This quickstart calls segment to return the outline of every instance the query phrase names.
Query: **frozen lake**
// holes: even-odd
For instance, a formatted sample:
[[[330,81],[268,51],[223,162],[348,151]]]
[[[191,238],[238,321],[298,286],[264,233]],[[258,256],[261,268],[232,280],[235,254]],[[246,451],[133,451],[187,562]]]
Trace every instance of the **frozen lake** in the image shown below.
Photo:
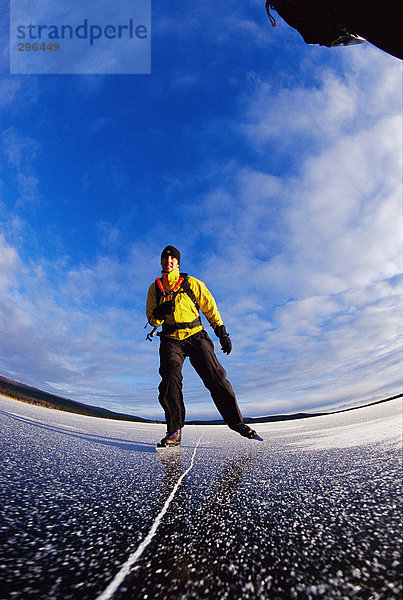
[[[181,449],[157,454],[153,446],[165,434],[165,426],[111,421],[48,410],[0,397],[1,457],[0,497],[1,501],[0,600],[171,599],[199,598],[234,599],[392,599],[400,597],[400,554],[401,400],[395,400],[348,412],[301,420],[256,425],[264,441],[246,440],[223,426],[186,426]]]

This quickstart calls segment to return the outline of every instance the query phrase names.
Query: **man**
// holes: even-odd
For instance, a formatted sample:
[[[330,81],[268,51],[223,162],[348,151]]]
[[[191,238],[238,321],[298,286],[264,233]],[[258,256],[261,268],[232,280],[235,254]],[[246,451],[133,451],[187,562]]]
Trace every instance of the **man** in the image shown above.
[[[180,251],[172,246],[166,246],[161,255],[162,277],[157,279],[149,288],[147,297],[146,312],[149,324],[154,327],[163,326],[160,335],[160,368],[161,382],[159,386],[159,401],[165,413],[167,433],[158,445],[160,447],[181,445],[181,433],[185,420],[185,409],[182,390],[182,365],[187,356],[209,391],[218,410],[229,427],[247,438],[254,438],[257,433],[244,423],[231,384],[226,378],[226,372],[216,357],[213,344],[203,326],[200,319],[199,310],[204,314],[220,341],[222,351],[227,354],[231,352],[232,344],[219,313],[214,299],[204,283],[179,271],[180,261]]]

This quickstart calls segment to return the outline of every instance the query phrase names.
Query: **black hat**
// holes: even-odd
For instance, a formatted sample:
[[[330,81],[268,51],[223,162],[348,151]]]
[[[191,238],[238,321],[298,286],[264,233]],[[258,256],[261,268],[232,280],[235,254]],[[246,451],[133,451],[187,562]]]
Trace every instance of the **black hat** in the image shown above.
[[[161,260],[165,257],[171,256],[175,257],[178,261],[179,264],[180,262],[180,253],[178,249],[172,246],[168,245],[164,249],[161,254]]]

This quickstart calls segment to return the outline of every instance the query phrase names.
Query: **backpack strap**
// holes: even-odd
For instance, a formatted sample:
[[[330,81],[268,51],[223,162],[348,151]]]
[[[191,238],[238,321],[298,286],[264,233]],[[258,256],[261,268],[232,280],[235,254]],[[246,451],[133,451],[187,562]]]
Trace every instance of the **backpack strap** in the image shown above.
[[[176,295],[180,292],[184,279],[180,273],[180,278],[172,290],[166,291],[164,290],[163,283],[161,278],[157,278],[155,281],[155,285],[156,301],[158,307],[162,297],[168,296],[172,295],[175,300]]]
[[[161,278],[156,278],[155,282],[155,286],[156,300],[157,306],[159,305],[162,297],[174,294],[174,297],[182,291],[186,293],[195,305],[199,313],[200,307],[197,301],[194,293],[192,289],[188,280],[188,273],[180,273],[180,278],[174,289],[169,291],[165,291],[163,287],[163,283]]]
[[[156,278],[155,283],[155,289],[156,301],[157,307],[160,303],[161,297],[163,296],[164,292],[161,280],[160,278]]]
[[[200,311],[200,307],[197,301],[194,293],[192,289],[188,280],[188,274],[186,273],[180,273],[180,275],[183,279],[184,280],[182,284],[181,288],[189,297],[195,305],[197,309],[198,313]]]

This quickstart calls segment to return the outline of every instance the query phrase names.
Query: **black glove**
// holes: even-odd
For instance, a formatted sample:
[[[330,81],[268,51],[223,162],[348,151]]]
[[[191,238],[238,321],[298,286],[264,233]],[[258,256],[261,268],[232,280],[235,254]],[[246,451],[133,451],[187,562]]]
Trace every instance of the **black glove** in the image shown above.
[[[230,353],[232,349],[232,344],[228,333],[227,333],[224,325],[220,325],[215,328],[214,331],[217,337],[219,338],[221,346],[222,351],[226,354]]]
[[[174,311],[174,299],[167,301],[160,304],[153,310],[153,317],[158,320],[165,320],[167,316],[173,313]]]

